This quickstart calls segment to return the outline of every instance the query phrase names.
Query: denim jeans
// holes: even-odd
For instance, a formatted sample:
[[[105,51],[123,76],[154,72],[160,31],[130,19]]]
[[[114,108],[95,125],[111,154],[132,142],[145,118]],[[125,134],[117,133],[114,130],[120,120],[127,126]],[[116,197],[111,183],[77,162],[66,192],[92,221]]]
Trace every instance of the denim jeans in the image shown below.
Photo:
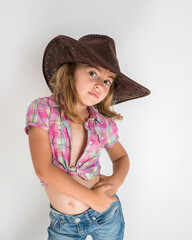
[[[50,217],[50,225],[47,230],[48,230],[48,240],[69,240],[73,239],[78,240],[85,240],[88,235],[92,235],[91,236],[93,240],[122,240],[124,237],[124,231],[125,225],[124,218],[120,201],[119,197],[115,194],[117,201],[112,203],[109,208],[104,211],[100,213],[91,208],[80,214],[70,215],[61,213],[56,210],[50,205],[51,210],[49,215]]]

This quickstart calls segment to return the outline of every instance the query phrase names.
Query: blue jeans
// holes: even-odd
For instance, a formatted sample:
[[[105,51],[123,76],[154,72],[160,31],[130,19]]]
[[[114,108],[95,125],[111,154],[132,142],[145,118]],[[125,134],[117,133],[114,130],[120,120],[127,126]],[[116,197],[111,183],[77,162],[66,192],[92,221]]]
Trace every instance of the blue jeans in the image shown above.
[[[50,205],[51,210],[49,215],[50,217],[50,225],[48,228],[48,240],[69,240],[73,239],[78,240],[85,240],[88,235],[91,235],[93,240],[122,240],[124,237],[124,231],[125,225],[124,218],[120,201],[120,200],[116,193],[117,201],[112,203],[108,209],[100,213],[96,211],[91,208],[80,214],[74,215],[70,215],[61,213],[56,210]]]

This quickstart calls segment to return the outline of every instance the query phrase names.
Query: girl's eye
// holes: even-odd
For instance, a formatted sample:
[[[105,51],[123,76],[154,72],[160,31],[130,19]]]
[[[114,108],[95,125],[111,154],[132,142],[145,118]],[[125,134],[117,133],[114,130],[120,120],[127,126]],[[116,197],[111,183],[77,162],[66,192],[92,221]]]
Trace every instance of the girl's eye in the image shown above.
[[[96,77],[97,74],[93,71],[91,71],[89,72],[90,76],[95,77]]]
[[[111,85],[111,82],[109,80],[105,80],[104,82],[109,82],[105,85]]]

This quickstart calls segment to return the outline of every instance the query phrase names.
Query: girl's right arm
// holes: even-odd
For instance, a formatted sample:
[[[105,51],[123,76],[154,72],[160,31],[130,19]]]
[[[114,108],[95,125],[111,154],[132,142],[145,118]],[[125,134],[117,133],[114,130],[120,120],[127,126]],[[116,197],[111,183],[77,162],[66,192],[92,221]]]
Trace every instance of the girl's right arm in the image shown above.
[[[30,126],[28,131],[29,139],[29,144],[31,156],[36,174],[41,179],[53,188],[58,191],[62,193],[77,199],[78,200],[82,201],[90,206],[90,207],[99,212],[105,211],[111,204],[113,202],[117,200],[115,196],[112,196],[106,193],[109,190],[114,186],[110,184],[103,185],[93,190],[89,189],[79,183],[70,177],[68,174],[52,164],[52,151],[48,132],[40,128],[34,126]]]

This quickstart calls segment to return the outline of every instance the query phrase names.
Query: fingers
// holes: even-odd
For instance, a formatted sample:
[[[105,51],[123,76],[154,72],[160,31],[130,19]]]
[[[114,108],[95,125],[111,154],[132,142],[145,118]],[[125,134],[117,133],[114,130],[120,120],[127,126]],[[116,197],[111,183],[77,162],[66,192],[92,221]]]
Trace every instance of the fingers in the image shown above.
[[[106,184],[102,186],[106,187],[105,188],[105,191],[112,189],[114,186],[113,184]]]
[[[117,197],[113,195],[112,198],[114,203],[115,202],[117,201]]]
[[[100,178],[103,179],[104,179],[108,178],[108,176],[101,174],[100,173]]]

